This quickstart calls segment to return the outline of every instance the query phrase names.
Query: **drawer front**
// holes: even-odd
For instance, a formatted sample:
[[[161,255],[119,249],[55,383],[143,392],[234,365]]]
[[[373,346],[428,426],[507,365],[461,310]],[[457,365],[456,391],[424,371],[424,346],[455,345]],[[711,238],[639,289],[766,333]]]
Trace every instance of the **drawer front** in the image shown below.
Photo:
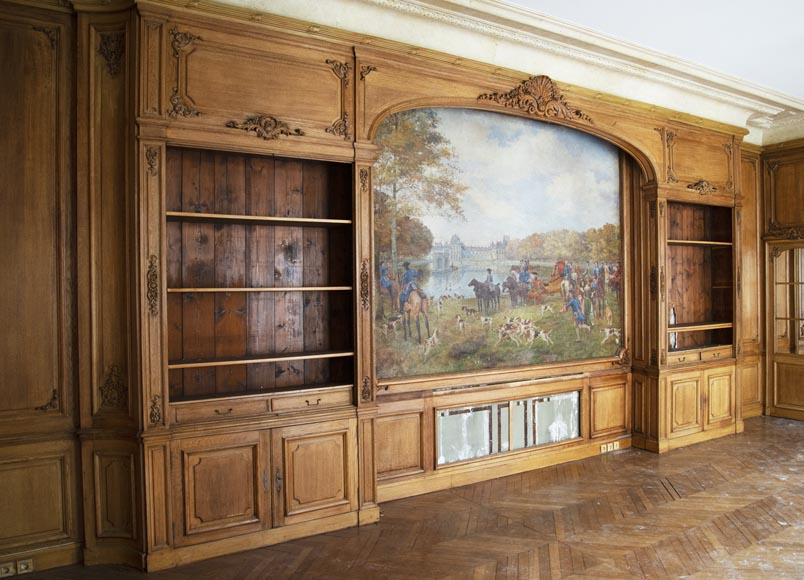
[[[704,361],[709,361],[725,359],[731,358],[732,354],[732,350],[731,347],[724,347],[726,348],[711,349],[705,350],[701,352],[701,359]]]
[[[701,361],[701,353],[698,351],[688,351],[690,352],[676,353],[668,355],[668,364],[671,365],[687,364]]]
[[[173,417],[174,424],[183,424],[197,422],[215,421],[254,416],[269,412],[269,402],[267,398],[238,401],[233,399],[176,404],[172,405]]]
[[[342,389],[326,391],[313,391],[302,393],[296,393],[283,396],[275,396],[272,400],[272,406],[271,410],[275,412],[314,409],[324,407],[341,406],[350,405],[352,401],[351,387]]]

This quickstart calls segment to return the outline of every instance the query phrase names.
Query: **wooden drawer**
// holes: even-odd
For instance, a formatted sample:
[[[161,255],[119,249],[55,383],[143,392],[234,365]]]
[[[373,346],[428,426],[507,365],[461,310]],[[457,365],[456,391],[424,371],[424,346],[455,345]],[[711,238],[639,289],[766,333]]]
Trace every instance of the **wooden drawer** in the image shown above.
[[[231,399],[209,401],[187,402],[171,405],[174,424],[179,424],[231,419],[260,415],[269,412],[269,401],[267,395],[259,398],[252,398],[241,400]]]
[[[290,393],[286,395],[280,395],[272,397],[271,410],[275,412],[314,409],[325,407],[340,406],[350,405],[352,402],[352,387],[343,387],[343,388],[324,390],[310,390],[303,392]]]
[[[731,358],[732,354],[732,347],[721,347],[723,348],[709,349],[705,350],[701,352],[701,361],[709,361],[725,359]]]
[[[700,351],[685,351],[669,354],[668,357],[668,364],[671,365],[687,364],[701,361],[701,355]]]

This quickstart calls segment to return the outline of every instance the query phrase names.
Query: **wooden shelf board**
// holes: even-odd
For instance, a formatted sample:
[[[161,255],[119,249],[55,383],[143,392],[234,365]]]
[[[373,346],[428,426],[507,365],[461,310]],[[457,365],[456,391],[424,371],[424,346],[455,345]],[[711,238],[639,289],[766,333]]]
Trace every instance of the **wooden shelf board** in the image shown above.
[[[170,361],[168,364],[168,370],[212,367],[249,364],[282,362],[296,360],[316,360],[334,358],[342,358],[354,356],[354,351],[328,351],[324,352],[296,353],[268,356],[241,357],[224,359],[205,359],[190,361]]]
[[[224,287],[212,288],[208,287],[200,288],[168,288],[167,293],[221,293],[252,292],[310,292],[317,291],[321,292],[334,291],[350,291],[354,288],[350,286],[319,286],[317,287],[270,287],[248,288],[230,288]]]
[[[668,245],[682,245],[691,246],[714,247],[729,247],[734,246],[732,242],[707,241],[703,240],[682,240],[668,239],[667,242]]]
[[[246,400],[268,398],[273,396],[282,395],[286,396],[297,392],[303,394],[310,391],[323,390],[331,390],[347,388],[353,388],[355,383],[349,382],[337,382],[333,383],[311,384],[298,385],[290,387],[278,387],[256,391],[237,391],[189,396],[170,400],[170,406],[192,405],[194,403],[206,403],[218,400],[223,401],[233,399],[240,401]]]
[[[315,218],[241,215],[231,214],[181,212],[167,211],[165,215],[168,221],[194,221],[228,223],[240,223],[260,225],[285,225],[318,226],[347,225],[352,224],[352,220],[344,219]]]
[[[674,325],[668,326],[668,333],[679,332],[686,332],[701,331],[719,329],[724,329],[733,328],[733,323],[729,322],[720,322],[716,323],[711,323],[688,324]]]

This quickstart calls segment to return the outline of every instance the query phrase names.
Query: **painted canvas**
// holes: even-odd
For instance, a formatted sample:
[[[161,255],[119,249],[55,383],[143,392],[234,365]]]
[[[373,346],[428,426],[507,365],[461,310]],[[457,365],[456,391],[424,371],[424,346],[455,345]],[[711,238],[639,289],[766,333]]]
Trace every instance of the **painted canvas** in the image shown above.
[[[379,128],[375,140],[382,152],[374,169],[375,300],[374,304],[376,369],[378,378],[395,378],[521,366],[616,355],[622,335],[620,290],[622,285],[620,187],[618,149],[603,140],[569,128],[502,114],[464,109],[419,109],[392,114]]]

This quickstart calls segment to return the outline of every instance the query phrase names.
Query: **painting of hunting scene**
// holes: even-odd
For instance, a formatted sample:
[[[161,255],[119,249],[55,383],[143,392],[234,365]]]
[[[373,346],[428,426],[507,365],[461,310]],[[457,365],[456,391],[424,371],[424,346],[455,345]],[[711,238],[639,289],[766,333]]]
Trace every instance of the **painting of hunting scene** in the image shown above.
[[[463,109],[420,109],[395,113],[383,121],[374,139],[381,152],[374,169],[374,310],[376,369],[378,378],[396,378],[522,366],[616,355],[622,341],[620,179],[617,147],[593,136],[561,126],[495,113]]]

